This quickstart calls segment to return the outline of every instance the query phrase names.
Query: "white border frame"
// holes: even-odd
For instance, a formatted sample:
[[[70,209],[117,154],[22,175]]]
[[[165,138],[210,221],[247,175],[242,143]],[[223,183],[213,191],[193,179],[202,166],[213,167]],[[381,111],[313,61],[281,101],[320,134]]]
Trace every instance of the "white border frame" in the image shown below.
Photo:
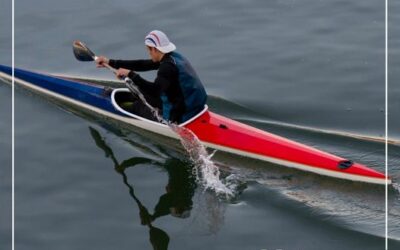
[[[11,217],[12,223],[12,250],[15,250],[15,122],[15,111],[14,107],[15,101],[15,97],[14,92],[15,94],[14,82],[15,54],[14,55],[15,49],[15,32],[14,34],[15,28],[15,0],[12,0],[12,66],[11,64],[12,70],[12,122],[11,120],[12,126],[12,219]]]
[[[388,177],[388,0],[385,0],[385,173],[386,177],[385,194],[385,249],[388,250],[388,184],[389,186],[387,175]],[[15,92],[14,83],[15,53],[15,0],[12,0],[12,122],[12,165],[12,220],[12,250],[15,250],[15,99],[14,90]],[[182,124],[182,126],[191,122],[192,119]],[[198,117],[194,117],[194,119]]]
[[[387,180],[388,172],[388,0],[385,0],[385,175],[386,179],[385,188],[385,249],[388,250],[388,226],[389,228],[388,219],[388,186],[389,184]]]

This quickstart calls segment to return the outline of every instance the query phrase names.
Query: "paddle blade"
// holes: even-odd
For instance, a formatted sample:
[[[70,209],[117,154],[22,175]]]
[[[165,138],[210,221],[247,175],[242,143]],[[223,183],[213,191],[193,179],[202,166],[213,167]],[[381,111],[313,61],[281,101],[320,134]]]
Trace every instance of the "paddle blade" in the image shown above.
[[[150,241],[152,245],[154,250],[167,250],[170,239],[168,235],[162,230],[158,228],[150,226]]]
[[[85,44],[79,41],[74,41],[73,44],[73,52],[77,60],[82,61],[94,61],[95,55]]]

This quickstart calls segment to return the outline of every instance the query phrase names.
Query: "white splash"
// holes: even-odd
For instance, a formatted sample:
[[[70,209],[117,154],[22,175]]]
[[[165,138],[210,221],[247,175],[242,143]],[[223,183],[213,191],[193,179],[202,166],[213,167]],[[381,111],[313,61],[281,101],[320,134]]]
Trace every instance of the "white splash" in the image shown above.
[[[215,152],[209,155],[205,148],[201,143],[197,136],[190,130],[186,128],[173,124],[170,124],[171,129],[180,136],[180,139],[183,146],[188,153],[190,158],[193,162],[194,166],[193,170],[196,177],[197,182],[201,184],[206,190],[210,189],[214,191],[219,195],[223,195],[227,198],[230,198],[234,196],[233,190],[231,189],[221,181],[221,176],[220,172],[218,168],[211,159]]]
[[[400,184],[396,183],[392,183],[392,186],[395,191],[399,194],[400,194]]]
[[[159,114],[158,110],[154,108],[149,104],[147,102],[145,98],[133,83],[128,84],[128,88],[139,97],[142,102],[148,107],[159,122],[168,125],[173,131],[179,135],[182,144],[184,148],[188,153],[190,158],[194,164],[194,168],[193,170],[196,177],[196,181],[202,185],[206,190],[209,189],[215,191],[217,195],[221,195],[228,199],[234,197],[234,192],[221,181],[220,171],[211,159],[215,152],[213,154],[209,155],[207,151],[198,138],[192,131],[184,127],[179,126],[163,119]]]

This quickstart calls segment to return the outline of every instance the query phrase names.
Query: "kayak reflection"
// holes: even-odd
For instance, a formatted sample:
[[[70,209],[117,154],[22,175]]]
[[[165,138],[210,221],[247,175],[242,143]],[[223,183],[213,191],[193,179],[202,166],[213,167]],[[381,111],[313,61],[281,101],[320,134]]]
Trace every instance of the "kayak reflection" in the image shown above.
[[[128,187],[130,196],[134,199],[139,209],[139,214],[142,225],[149,227],[150,242],[155,250],[168,249],[169,237],[166,232],[152,225],[152,223],[158,218],[169,214],[178,218],[186,218],[190,216],[190,212],[193,206],[192,198],[193,198],[196,186],[195,178],[191,171],[187,163],[175,158],[170,158],[164,163],[159,162],[142,157],[135,157],[125,160],[120,163],[116,158],[111,148],[109,147],[96,129],[89,127],[92,136],[97,146],[105,152],[105,156],[113,161],[115,170],[123,177],[123,183]],[[125,172],[127,168],[140,164],[147,164],[145,163],[161,166],[167,170],[169,177],[168,183],[165,188],[166,193],[162,195],[154,209],[154,213],[150,214],[147,209],[135,195],[133,186],[128,182],[128,178]]]

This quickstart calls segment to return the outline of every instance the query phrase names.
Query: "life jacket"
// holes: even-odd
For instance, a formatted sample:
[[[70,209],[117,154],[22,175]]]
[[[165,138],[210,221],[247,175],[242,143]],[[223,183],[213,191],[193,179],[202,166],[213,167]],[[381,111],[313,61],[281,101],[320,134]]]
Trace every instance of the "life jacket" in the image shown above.
[[[184,97],[185,106],[186,108],[181,121],[184,122],[188,120],[200,112],[204,108],[207,99],[207,95],[202,83],[191,65],[188,60],[178,53],[172,52],[170,55],[173,60],[173,63],[177,66],[179,75],[179,84]],[[163,108],[163,119],[169,120],[170,116],[170,112],[172,108],[172,104],[165,93],[161,93],[161,97]]]

